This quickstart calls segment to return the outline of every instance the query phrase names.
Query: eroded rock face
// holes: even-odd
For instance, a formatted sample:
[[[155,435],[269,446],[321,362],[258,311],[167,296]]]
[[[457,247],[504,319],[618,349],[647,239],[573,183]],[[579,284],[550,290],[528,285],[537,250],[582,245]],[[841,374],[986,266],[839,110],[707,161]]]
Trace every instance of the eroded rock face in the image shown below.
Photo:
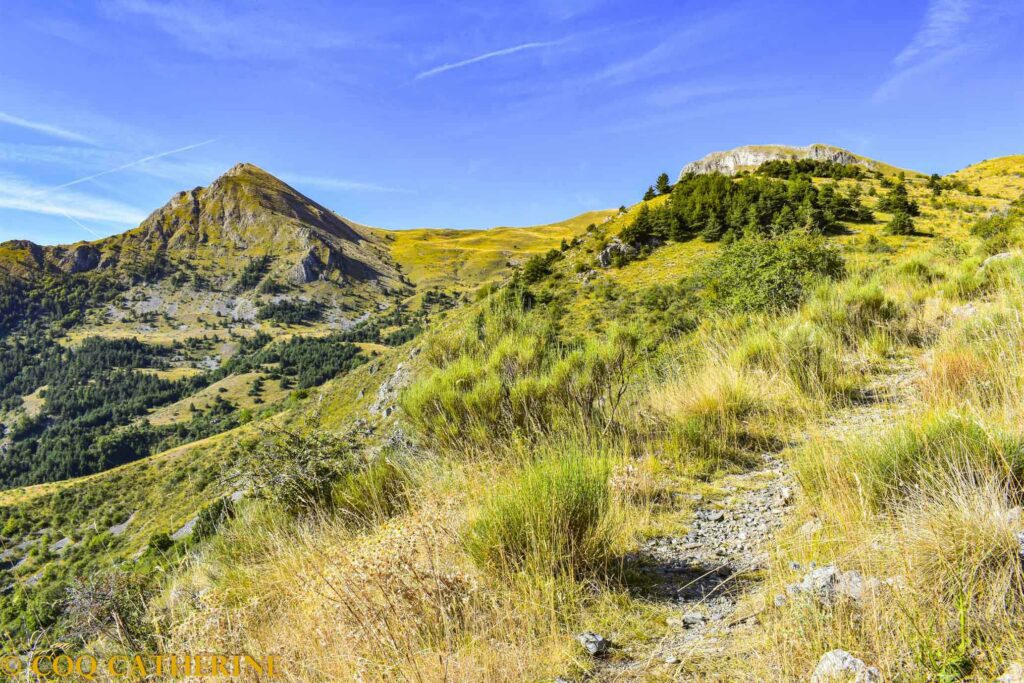
[[[60,260],[60,266],[62,270],[71,273],[78,273],[91,271],[99,265],[101,256],[99,250],[93,246],[88,244],[80,244],[69,249]]]
[[[805,147],[793,147],[777,145],[756,146],[745,146],[726,151],[713,152],[701,159],[687,164],[682,170],[680,177],[691,173],[696,174],[721,173],[727,175],[734,175],[744,169],[755,168],[766,161],[783,160],[792,158],[831,162],[848,165],[857,165],[872,168],[871,162],[859,158],[846,150],[828,145],[813,144]]]

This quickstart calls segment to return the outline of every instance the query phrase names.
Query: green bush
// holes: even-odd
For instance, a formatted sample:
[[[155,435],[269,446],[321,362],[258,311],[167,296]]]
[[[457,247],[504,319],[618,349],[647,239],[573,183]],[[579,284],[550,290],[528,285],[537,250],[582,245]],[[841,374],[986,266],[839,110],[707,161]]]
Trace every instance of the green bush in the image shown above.
[[[885,229],[888,234],[895,235],[911,235],[915,234],[915,226],[913,218],[907,213],[903,211],[897,211],[893,216],[891,220],[886,224]]]
[[[521,437],[530,438],[564,428],[568,420],[585,431],[606,429],[615,423],[632,371],[642,354],[641,333],[635,327],[615,326],[605,335],[571,345],[560,340],[555,307],[531,310],[505,302],[483,308],[471,324],[436,335],[428,343],[428,359],[438,367],[404,391],[400,403],[418,430],[440,446],[462,452]]]
[[[298,515],[330,508],[333,502],[332,487],[336,480],[359,469],[361,465],[357,457],[355,441],[350,437],[336,435],[321,428],[320,415],[315,413],[303,422],[292,426],[272,425],[261,430],[261,438],[242,442],[235,446],[235,457],[241,478],[250,485],[254,497],[268,499],[280,505],[291,514]]]
[[[608,516],[610,505],[609,472],[607,464],[601,459],[573,452],[561,455],[550,453],[526,467],[508,481],[498,484],[485,498],[465,537],[465,548],[479,566],[500,573],[528,570],[539,573],[580,575],[593,572],[607,560],[609,548]]]
[[[780,351],[785,371],[800,391],[809,396],[821,398],[843,394],[849,386],[844,380],[846,375],[841,356],[842,350],[820,327],[812,323],[803,322],[790,325],[779,335]]]
[[[701,277],[704,281],[706,294],[712,305],[736,312],[753,312],[760,311],[777,312],[795,308],[804,298],[815,282],[823,279],[839,279],[845,274],[844,262],[838,251],[826,244],[824,238],[805,232],[796,231],[775,237],[750,236],[736,241],[724,248],[720,256],[710,262],[703,270]]]

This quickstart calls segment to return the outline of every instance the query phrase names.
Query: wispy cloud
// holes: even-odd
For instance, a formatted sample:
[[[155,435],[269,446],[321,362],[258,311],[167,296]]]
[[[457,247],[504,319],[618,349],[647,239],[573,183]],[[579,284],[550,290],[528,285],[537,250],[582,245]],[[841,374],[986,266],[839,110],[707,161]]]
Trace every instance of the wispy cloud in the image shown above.
[[[109,0],[106,6],[113,15],[121,17],[135,17],[148,21],[157,29],[173,37],[186,49],[211,57],[229,59],[259,58],[281,60],[294,60],[308,55],[311,50],[349,47],[357,44],[355,35],[335,29],[296,23],[294,13],[271,12],[261,6],[258,11],[245,11],[240,7],[229,9],[208,3],[189,1],[169,2],[158,0]]]
[[[290,174],[284,174],[280,177],[290,184],[315,187],[323,189],[346,192],[351,191],[380,192],[393,192],[397,193],[408,192],[408,190],[371,183],[346,179],[331,177]]]
[[[739,25],[744,18],[743,14],[733,9],[728,9],[690,19],[684,24],[672,26],[656,25],[643,25],[637,32],[621,37],[631,42],[645,39],[652,46],[645,50],[632,51],[627,58],[608,64],[590,76],[588,82],[609,85],[621,85],[647,79],[655,79],[683,68],[699,69],[702,61],[706,63],[709,53],[705,45],[719,40]],[[614,35],[609,40],[617,39]]]
[[[82,226],[80,221],[88,220],[127,225],[137,224],[145,217],[145,213],[135,208],[119,202],[65,189],[55,191],[51,188],[43,187],[22,179],[10,176],[0,176],[0,209],[6,209],[68,218]]]
[[[530,42],[485,53],[453,63],[448,63],[416,74],[414,81],[432,77],[450,71],[488,60],[506,56],[525,51],[551,47],[564,43],[567,39],[551,41]]]
[[[675,84],[653,90],[647,97],[648,102],[657,107],[675,107],[699,101],[704,101],[716,99],[740,93],[766,89],[765,85],[759,83],[751,85],[742,85],[730,83],[694,82],[688,83]]]
[[[216,141],[215,139],[208,140],[167,151],[147,156],[118,166],[110,169],[75,179],[53,187],[51,190],[57,190],[69,187],[138,166],[160,159],[204,146],[212,143]]]
[[[4,112],[0,112],[0,123],[10,125],[37,132],[52,137],[70,141],[93,145],[97,144],[94,140],[85,135],[54,125],[38,121],[29,120]]]
[[[979,3],[975,0],[931,0],[921,26],[909,42],[892,61],[892,71],[875,92],[873,98],[876,102],[884,100],[896,93],[902,85],[920,75],[957,59],[971,52],[973,48],[972,42],[964,38],[971,25]]]

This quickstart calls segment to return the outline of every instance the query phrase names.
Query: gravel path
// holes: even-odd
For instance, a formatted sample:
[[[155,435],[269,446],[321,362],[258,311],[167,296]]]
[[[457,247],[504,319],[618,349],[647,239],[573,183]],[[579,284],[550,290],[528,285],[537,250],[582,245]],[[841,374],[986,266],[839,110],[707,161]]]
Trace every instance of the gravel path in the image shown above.
[[[612,656],[600,661],[586,681],[680,680],[680,663],[699,655],[707,656],[723,650],[727,640],[757,626],[757,615],[736,614],[737,599],[756,590],[760,584],[758,570],[765,568],[778,529],[782,526],[793,501],[796,485],[782,458],[765,453],[762,466],[753,471],[726,477],[720,484],[727,494],[723,499],[698,506],[686,536],[652,538],[631,557],[632,568],[647,587],[645,598],[673,605],[673,615],[667,619],[668,633],[663,638],[620,645],[613,643]],[[839,412],[820,426],[826,436],[843,441],[866,430],[883,430],[911,407],[914,399],[914,383],[920,371],[915,364],[904,360],[876,379],[867,390],[867,400]]]

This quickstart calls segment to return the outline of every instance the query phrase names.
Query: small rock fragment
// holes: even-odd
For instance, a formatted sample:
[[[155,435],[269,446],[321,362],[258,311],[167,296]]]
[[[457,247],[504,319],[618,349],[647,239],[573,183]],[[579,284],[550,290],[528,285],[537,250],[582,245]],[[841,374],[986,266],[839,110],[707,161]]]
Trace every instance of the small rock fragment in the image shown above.
[[[819,519],[815,518],[806,522],[800,527],[799,532],[801,535],[808,536],[814,535],[822,529],[823,525]]]
[[[683,624],[688,627],[699,626],[705,622],[705,616],[698,612],[689,612],[684,614],[682,618]]]
[[[593,632],[588,631],[578,635],[578,640],[581,644],[588,652],[591,656],[599,657],[604,656],[608,652],[610,645],[609,641],[602,636]]]
[[[1024,683],[1024,665],[1018,662],[1013,662],[1000,677],[996,679],[996,683]]]
[[[881,674],[877,668],[867,666],[864,661],[860,660],[844,650],[837,649],[824,654],[820,659],[811,676],[811,683],[878,683],[882,681]]]

